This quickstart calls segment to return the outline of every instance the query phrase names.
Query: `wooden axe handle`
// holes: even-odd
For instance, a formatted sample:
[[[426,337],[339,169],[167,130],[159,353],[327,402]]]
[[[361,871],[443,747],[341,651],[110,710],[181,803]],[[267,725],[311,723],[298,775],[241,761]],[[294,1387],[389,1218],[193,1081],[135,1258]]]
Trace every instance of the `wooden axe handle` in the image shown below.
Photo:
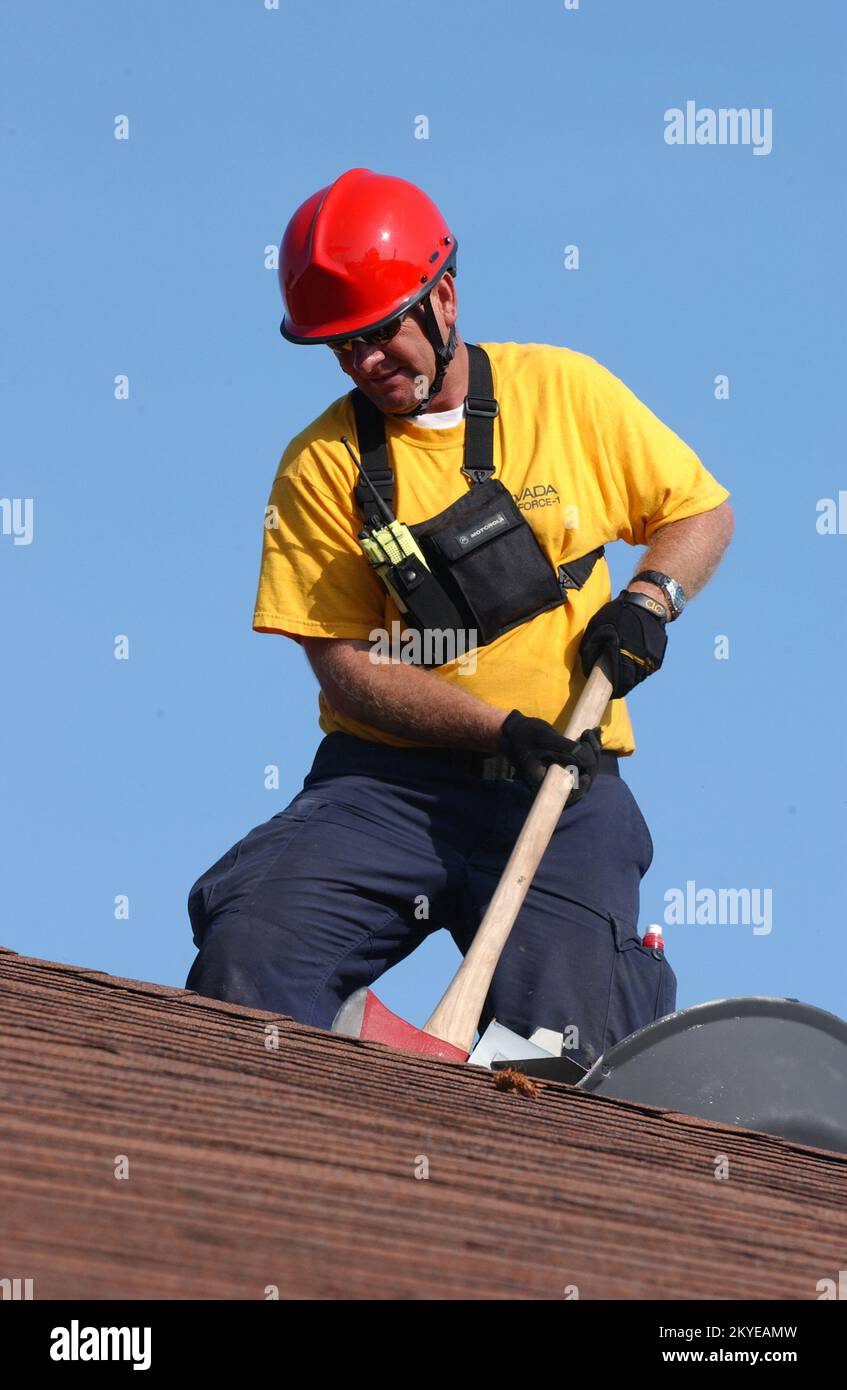
[[[548,769],[493,896],[468,952],[441,1000],[424,1027],[424,1031],[469,1052],[487,993],[503,949],[574,784],[574,774],[555,763]],[[593,669],[565,730],[566,737],[577,741],[585,730],[599,725],[608,703],[612,687],[605,671],[599,663]]]

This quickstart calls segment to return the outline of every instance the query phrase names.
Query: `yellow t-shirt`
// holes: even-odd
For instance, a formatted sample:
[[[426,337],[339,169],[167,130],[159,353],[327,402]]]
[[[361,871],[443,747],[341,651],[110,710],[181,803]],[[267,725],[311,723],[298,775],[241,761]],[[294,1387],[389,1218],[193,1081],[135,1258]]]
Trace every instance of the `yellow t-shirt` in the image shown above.
[[[538,344],[486,343],[499,407],[494,434],[496,476],[511,491],[554,568],[616,539],[643,546],[662,525],[716,508],[729,494],[702,465],[694,452],[647,408],[619,379],[590,357],[568,349]],[[352,406],[346,393],[288,445],[277,472],[266,513],[260,577],[253,621],[255,631],[374,641],[374,629],[398,633],[399,611],[364,556],[357,537],[363,521],[351,493],[359,478],[340,436],[356,437]],[[489,645],[433,669],[432,674],[506,712],[516,708],[563,730],[584,683],[577,648],[590,617],[611,597],[608,565],[601,557],[582,590],[569,592],[566,603],[511,630]],[[470,485],[461,472],[465,423],[438,430],[387,415],[386,434],[395,480],[395,515],[409,526],[430,518],[467,492]],[[335,711],[319,694],[319,727],[397,746],[420,746],[417,740],[400,738]],[[602,723],[602,746],[626,755],[635,750],[632,728],[624,700],[612,701]]]

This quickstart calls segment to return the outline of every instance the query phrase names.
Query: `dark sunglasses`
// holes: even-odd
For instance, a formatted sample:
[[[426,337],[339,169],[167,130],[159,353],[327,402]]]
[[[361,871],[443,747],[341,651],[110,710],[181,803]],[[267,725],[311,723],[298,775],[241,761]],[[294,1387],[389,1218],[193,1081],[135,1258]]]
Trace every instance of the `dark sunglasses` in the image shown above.
[[[327,344],[337,357],[352,352],[355,343],[359,342],[369,346],[384,346],[396,337],[406,319],[411,315],[416,315],[417,306],[413,306],[381,327],[366,334],[354,336],[348,339]]]

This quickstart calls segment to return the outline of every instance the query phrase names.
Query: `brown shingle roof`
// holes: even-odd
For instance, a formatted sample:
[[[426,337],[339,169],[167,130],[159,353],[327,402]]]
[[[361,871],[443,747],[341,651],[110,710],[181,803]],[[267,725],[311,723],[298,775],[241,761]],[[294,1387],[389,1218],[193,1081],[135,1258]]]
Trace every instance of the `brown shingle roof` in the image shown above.
[[[817,1298],[816,1281],[836,1276],[847,1247],[847,1156],[543,1082],[536,1100],[498,1091],[488,1071],[408,1055],[168,988],[0,952],[0,1277],[33,1278],[35,1298],[264,1298],[269,1284],[284,1298],[558,1298],[573,1284],[582,1298]],[[279,1050],[266,1048],[267,1025],[279,1026]],[[719,1154],[729,1158],[729,1179],[714,1179]],[[119,1154],[129,1159],[129,1180],[114,1177]],[[414,1177],[423,1155],[429,1163],[429,1180]]]

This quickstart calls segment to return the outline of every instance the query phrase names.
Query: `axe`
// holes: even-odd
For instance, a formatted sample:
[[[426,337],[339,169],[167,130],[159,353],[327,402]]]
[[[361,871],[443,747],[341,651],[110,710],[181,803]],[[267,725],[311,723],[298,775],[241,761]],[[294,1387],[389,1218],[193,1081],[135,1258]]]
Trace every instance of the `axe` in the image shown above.
[[[401,1049],[447,1060],[466,1061],[493,975],[515,921],[574,784],[575,772],[555,763],[547,771],[475,937],[446,992],[422,1030],[415,1027],[388,1010],[368,988],[359,989],[344,1002],[333,1021],[332,1031],[350,1036],[379,1041]],[[593,668],[565,730],[565,736],[577,741],[585,730],[599,725],[608,703],[612,687],[602,661]]]

